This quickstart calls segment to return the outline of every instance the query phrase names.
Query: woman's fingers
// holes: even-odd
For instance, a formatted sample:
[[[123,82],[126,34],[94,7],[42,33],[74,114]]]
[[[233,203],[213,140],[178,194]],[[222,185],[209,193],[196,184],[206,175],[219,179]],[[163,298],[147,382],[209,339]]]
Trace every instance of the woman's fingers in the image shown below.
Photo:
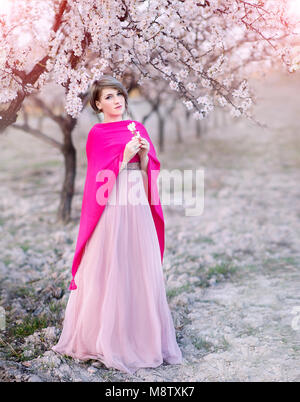
[[[133,137],[130,142],[132,143],[135,148],[135,149],[139,150],[140,149],[147,149],[149,148],[149,144],[147,140],[142,137]]]

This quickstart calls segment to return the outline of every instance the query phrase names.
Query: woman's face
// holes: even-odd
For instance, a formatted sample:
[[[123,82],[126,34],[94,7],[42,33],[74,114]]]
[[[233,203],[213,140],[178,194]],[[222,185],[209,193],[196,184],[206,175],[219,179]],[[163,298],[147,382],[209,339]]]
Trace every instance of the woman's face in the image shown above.
[[[102,90],[100,101],[96,101],[97,107],[103,111],[105,119],[112,117],[122,116],[124,112],[125,106],[125,100],[124,96],[120,90],[113,88],[107,87]]]

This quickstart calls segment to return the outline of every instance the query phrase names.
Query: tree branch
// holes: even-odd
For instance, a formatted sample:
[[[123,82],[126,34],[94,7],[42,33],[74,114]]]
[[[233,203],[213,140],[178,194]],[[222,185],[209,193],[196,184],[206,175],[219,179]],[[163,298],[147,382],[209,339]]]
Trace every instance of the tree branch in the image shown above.
[[[27,124],[29,123],[25,123],[21,125],[19,124],[12,124],[11,127],[21,130],[45,142],[61,151],[62,151],[62,144],[59,142],[50,137],[43,133],[39,130],[32,127]]]

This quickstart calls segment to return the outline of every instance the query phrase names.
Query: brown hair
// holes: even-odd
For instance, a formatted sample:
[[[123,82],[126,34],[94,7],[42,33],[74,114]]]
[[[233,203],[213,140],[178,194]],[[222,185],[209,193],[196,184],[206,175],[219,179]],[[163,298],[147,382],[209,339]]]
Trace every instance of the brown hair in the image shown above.
[[[127,112],[128,110],[128,93],[126,89],[120,81],[119,81],[115,78],[109,75],[104,75],[98,80],[94,81],[91,88],[90,93],[90,104],[93,109],[96,113],[99,113],[103,111],[97,107],[96,102],[100,100],[103,88],[108,87],[114,88],[120,91],[123,95],[125,99],[125,108]]]

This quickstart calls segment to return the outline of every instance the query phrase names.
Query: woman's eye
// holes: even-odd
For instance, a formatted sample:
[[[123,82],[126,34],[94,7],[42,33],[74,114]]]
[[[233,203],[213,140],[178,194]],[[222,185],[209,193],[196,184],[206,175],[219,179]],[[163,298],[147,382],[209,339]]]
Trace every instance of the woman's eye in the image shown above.
[[[110,95],[105,98],[108,99],[111,97],[111,96]],[[119,95],[123,95],[120,91],[118,94]]]

